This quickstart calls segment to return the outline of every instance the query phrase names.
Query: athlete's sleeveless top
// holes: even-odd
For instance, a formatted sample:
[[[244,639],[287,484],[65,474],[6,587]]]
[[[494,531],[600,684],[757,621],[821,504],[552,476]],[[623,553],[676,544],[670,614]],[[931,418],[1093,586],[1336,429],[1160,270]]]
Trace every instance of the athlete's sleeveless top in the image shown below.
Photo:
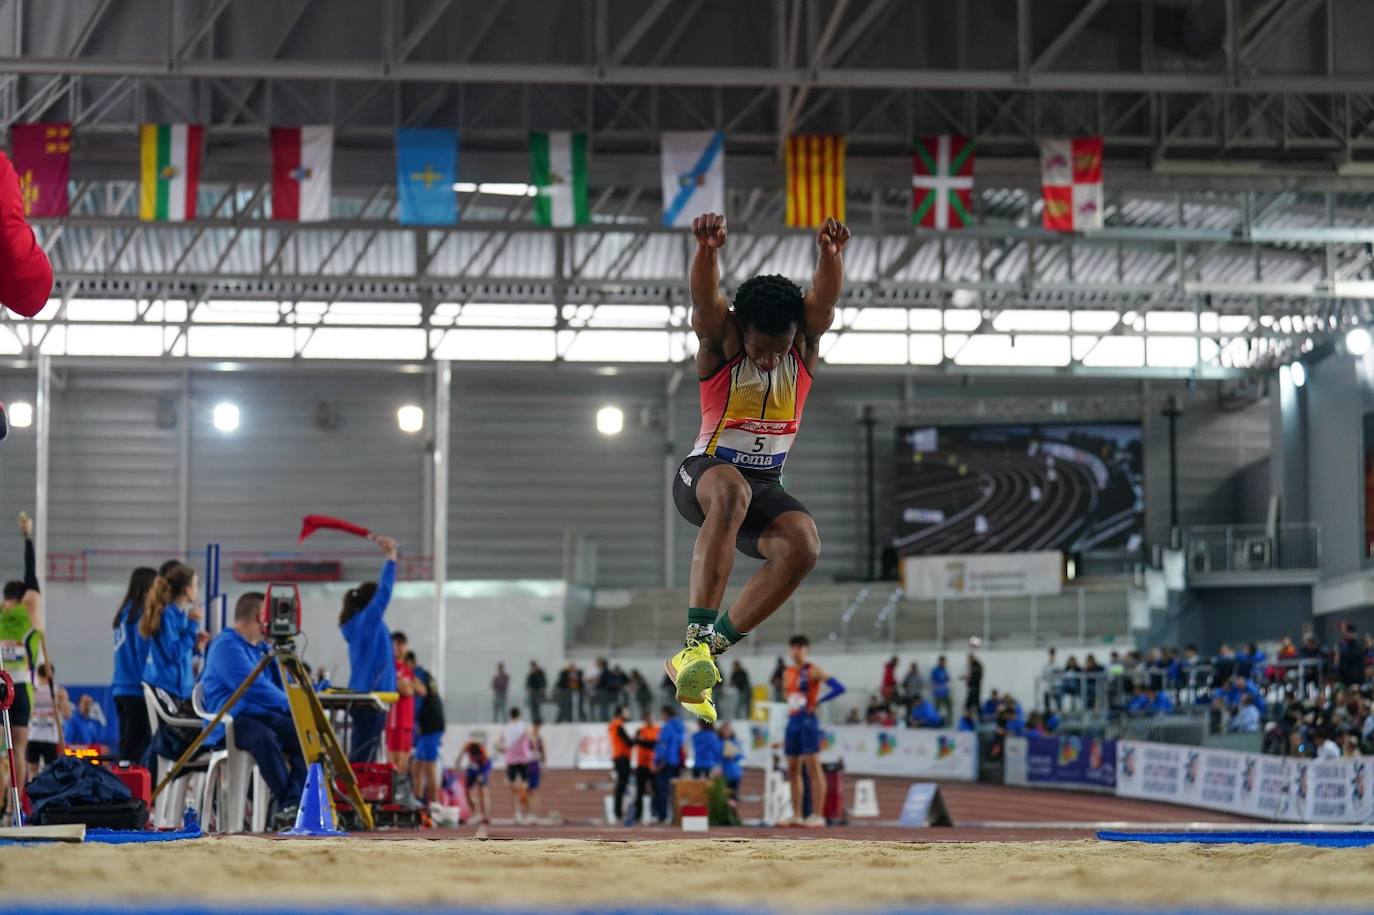
[[[35,684],[32,696],[29,729],[29,740],[43,743],[58,744],[58,731],[56,711],[51,693],[47,687]]]
[[[0,608],[0,668],[8,672],[15,683],[30,683],[34,655],[33,644],[37,635],[30,617],[28,607],[22,603]]]
[[[795,346],[772,373],[758,369],[743,350],[711,376],[700,381],[702,424],[692,455],[706,455],[726,461],[742,469],[780,471],[798,431],[812,378]]]
[[[821,684],[815,675],[814,666],[808,663],[799,667],[787,667],[784,671],[784,690],[790,715],[813,714],[818,704],[819,691]]]

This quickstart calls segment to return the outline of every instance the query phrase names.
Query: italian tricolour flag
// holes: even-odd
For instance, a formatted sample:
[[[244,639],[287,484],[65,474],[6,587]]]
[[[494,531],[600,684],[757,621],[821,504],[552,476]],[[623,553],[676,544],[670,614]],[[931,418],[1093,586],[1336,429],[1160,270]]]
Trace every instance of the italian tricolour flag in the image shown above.
[[[140,126],[140,219],[150,221],[185,221],[196,217],[196,201],[204,130],[200,125],[176,124],[145,124]]]
[[[534,214],[537,223],[544,226],[571,226],[591,222],[588,195],[586,137],[585,133],[549,132],[531,134],[531,182],[537,193],[534,203]]]

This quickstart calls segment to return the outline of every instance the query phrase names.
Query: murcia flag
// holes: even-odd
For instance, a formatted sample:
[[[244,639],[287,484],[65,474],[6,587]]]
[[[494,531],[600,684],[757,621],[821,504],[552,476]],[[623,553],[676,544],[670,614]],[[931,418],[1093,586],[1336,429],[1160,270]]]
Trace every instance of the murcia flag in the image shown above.
[[[1046,229],[1061,231],[1097,230],[1103,228],[1103,142],[1101,137],[1041,140],[1041,153],[1043,204],[1042,224]]]
[[[272,173],[272,215],[275,220],[306,222],[325,221],[329,219],[332,181],[333,126],[328,126],[271,127]]]
[[[141,166],[139,215],[142,220],[184,221],[196,218],[196,200],[202,150],[202,129],[200,125],[176,124],[145,124],[140,126],[140,156]]]
[[[53,218],[67,215],[69,203],[68,190],[72,128],[69,123],[11,124],[11,158],[18,178],[25,216],[33,218]]]
[[[818,227],[830,216],[842,222],[845,218],[845,140],[843,136],[831,134],[789,135],[785,153],[787,182],[786,205],[786,225],[796,227]]]
[[[541,226],[572,226],[591,222],[588,192],[586,134],[563,132],[537,133],[530,134],[531,168],[531,183],[537,190],[534,206],[535,221]]]
[[[966,137],[943,135],[919,138],[913,156],[913,197],[912,224],[937,229],[963,228],[971,222],[975,142]]]
[[[724,133],[716,131],[663,132],[661,140],[661,153],[663,204],[663,225],[671,227],[687,227],[696,217],[706,213],[725,214],[724,171]]]

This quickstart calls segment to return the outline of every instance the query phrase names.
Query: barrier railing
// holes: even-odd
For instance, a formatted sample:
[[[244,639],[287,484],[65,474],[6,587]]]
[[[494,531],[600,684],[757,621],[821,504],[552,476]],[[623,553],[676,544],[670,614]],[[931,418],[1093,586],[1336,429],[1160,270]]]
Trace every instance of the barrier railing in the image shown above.
[[[325,577],[290,574],[281,575],[278,580],[316,581],[327,580],[350,581],[375,577],[382,557],[376,549],[327,551],[293,550],[260,551],[246,550],[222,550],[224,584],[262,581],[264,574],[285,564],[331,564],[332,571]],[[45,581],[56,583],[123,582],[134,568],[141,566],[157,567],[169,559],[181,559],[199,570],[206,557],[202,547],[185,551],[140,549],[135,550],[99,549],[48,553]],[[430,580],[433,574],[433,558],[428,555],[403,555],[398,562],[398,579],[409,581]]]
[[[1232,572],[1285,571],[1315,571],[1321,568],[1322,548],[1320,527],[1312,522],[1278,524],[1272,529],[1265,525],[1198,526],[1184,530],[1184,550],[1189,574],[1196,575]]]

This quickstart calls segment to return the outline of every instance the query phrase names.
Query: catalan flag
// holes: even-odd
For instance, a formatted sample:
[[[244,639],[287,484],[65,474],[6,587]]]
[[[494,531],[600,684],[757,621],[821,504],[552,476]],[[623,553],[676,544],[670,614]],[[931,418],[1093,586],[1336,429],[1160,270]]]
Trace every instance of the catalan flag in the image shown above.
[[[203,133],[201,125],[175,124],[145,124],[140,127],[140,219],[147,221],[185,221],[195,219]]]
[[[827,134],[792,135],[787,139],[786,152],[787,194],[786,225],[797,227],[817,227],[829,216],[841,221],[845,220],[845,141],[842,135]]]

